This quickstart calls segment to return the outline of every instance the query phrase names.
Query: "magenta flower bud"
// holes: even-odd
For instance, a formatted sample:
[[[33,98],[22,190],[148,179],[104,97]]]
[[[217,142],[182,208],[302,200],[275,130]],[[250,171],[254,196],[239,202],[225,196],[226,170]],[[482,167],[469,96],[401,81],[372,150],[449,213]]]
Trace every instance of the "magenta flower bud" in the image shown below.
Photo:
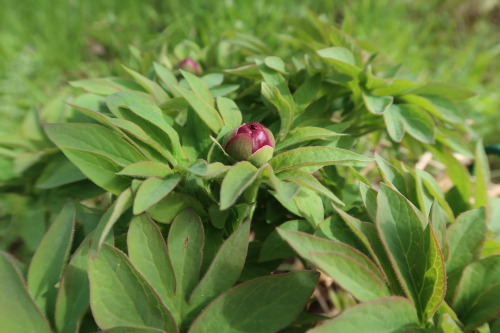
[[[198,62],[197,62],[191,58],[186,58],[180,62],[178,66],[178,68],[188,72],[192,73],[196,75],[200,75],[201,73],[201,68]]]
[[[228,155],[238,161],[247,160],[259,167],[273,157],[275,142],[273,135],[265,126],[257,122],[248,122],[230,131],[225,137],[223,142],[223,146]]]

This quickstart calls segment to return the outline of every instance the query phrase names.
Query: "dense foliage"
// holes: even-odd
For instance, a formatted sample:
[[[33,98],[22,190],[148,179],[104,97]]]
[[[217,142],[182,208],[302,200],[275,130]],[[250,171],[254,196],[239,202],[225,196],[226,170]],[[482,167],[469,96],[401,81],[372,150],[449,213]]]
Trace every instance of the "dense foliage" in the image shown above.
[[[113,332],[277,332],[392,332],[419,331],[426,332],[495,331],[499,326],[500,247],[497,222],[492,221],[488,195],[489,169],[482,143],[464,119],[464,101],[474,95],[465,88],[437,82],[420,83],[400,77],[396,66],[383,62],[350,35],[312,16],[295,23],[299,28],[285,39],[291,55],[286,60],[276,56],[264,43],[251,36],[239,35],[202,47],[186,42],[178,45],[175,53],[138,55],[139,71],[124,67],[130,78],[114,77],[71,82],[83,92],[67,99],[68,105],[62,108],[49,104],[38,114],[34,112],[25,117],[22,136],[4,137],[2,182],[2,247],[11,253],[1,252],[0,321],[7,331],[67,332],[105,330]],[[236,161],[226,154],[224,137],[238,126],[253,121],[266,125],[275,137],[274,156],[267,162]],[[202,67],[200,76],[176,68],[179,60],[192,56]],[[474,176],[458,158],[458,154],[474,161]]]

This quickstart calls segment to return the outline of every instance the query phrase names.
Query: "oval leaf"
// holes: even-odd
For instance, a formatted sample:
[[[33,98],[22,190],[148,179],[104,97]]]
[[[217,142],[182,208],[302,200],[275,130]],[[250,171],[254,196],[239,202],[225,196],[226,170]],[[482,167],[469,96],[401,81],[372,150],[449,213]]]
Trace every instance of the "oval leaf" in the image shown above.
[[[314,290],[318,276],[317,272],[303,271],[298,271],[290,273],[259,278],[241,284],[226,292],[208,306],[193,323],[188,333],[216,333],[234,331],[234,332],[263,333],[278,331],[291,323],[305,306]]]
[[[302,127],[291,131],[289,135],[281,142],[276,146],[276,150],[280,150],[285,148],[291,146],[301,143],[314,140],[327,140],[331,138],[343,135],[320,127]]]
[[[303,232],[278,228],[277,230],[280,236],[302,257],[307,260],[312,261],[311,252],[337,252],[353,259],[359,263],[369,271],[379,278],[383,278],[377,266],[365,255],[352,247],[342,243],[329,240],[308,234]]]
[[[175,278],[171,261],[167,249],[166,245],[160,230],[156,224],[144,214],[133,218],[127,236],[128,253],[130,260],[139,272],[143,275],[160,297],[163,302],[172,313],[177,320],[178,318],[178,311],[173,300],[173,296],[175,293]]]
[[[142,161],[129,165],[116,174],[121,175],[135,177],[142,177],[146,178],[151,177],[158,177],[162,178],[172,173],[171,168],[167,164],[151,161]]]
[[[454,299],[452,303],[454,309],[459,317],[459,318],[466,317],[473,315],[470,311],[472,309],[471,305],[476,305],[480,306],[479,301],[482,297],[488,298],[487,294],[491,292],[493,293],[497,293],[496,289],[500,284],[500,255],[496,255],[475,262],[467,266],[463,272],[459,285],[457,287]]]
[[[372,113],[377,114],[381,114],[391,106],[393,102],[394,98],[391,96],[375,96],[371,95],[368,91],[364,91],[362,95],[363,96],[363,100],[367,109]]]
[[[64,266],[68,257],[72,240],[75,223],[75,205],[71,202],[67,202],[43,238],[38,248],[33,257],[29,268],[27,281],[28,287],[36,302],[43,312],[48,314],[50,319],[53,316],[56,298],[58,290],[56,286],[59,282],[63,271]]]
[[[187,209],[180,213],[175,219],[170,229],[168,237],[168,249],[175,275],[176,285],[176,297],[178,301],[182,303],[186,301],[188,297],[198,282],[202,259],[202,253],[204,242],[204,229],[200,218],[193,210]]]
[[[71,259],[65,270],[61,283],[57,297],[55,316],[55,321],[58,332],[67,333],[79,331],[81,321],[89,306],[89,301],[90,293],[87,272],[87,264],[89,248],[89,240],[84,240]]]
[[[277,137],[277,141],[279,141],[286,136],[292,124],[294,117],[294,112],[293,108],[290,104],[282,95],[277,87],[273,85],[266,82],[261,82],[261,92],[263,97],[276,107],[277,110],[280,117],[280,129]]]
[[[258,170],[250,163],[246,161],[242,161],[233,166],[227,173],[221,185],[220,198],[220,210],[224,210],[232,206],[243,192],[254,182],[258,175]]]
[[[154,177],[149,178],[141,184],[136,194],[134,202],[133,211],[134,214],[137,215],[142,213],[158,202],[170,193],[177,185],[181,179],[181,177],[179,174],[175,174],[165,179],[161,179]]]
[[[407,332],[419,328],[417,314],[413,305],[407,299],[400,297],[389,297],[361,304],[351,308],[332,320],[308,332],[311,333],[351,332],[364,333]]]
[[[361,301],[373,300],[378,298],[390,296],[390,293],[385,283],[381,278],[374,274],[354,259],[342,253],[336,252],[312,252],[311,255],[312,262],[336,281],[345,289],[351,293],[355,297]]]
[[[88,267],[90,286],[90,302],[94,318],[99,327],[103,329],[126,325],[160,328],[170,332],[178,332],[177,326],[171,314],[162,302],[160,298],[137,270],[132,265],[125,255],[117,249],[105,243],[95,260],[89,258]]]
[[[207,304],[219,295],[233,286],[236,282],[242,271],[247,253],[250,227],[249,221],[242,224],[221,246],[209,267],[206,273],[191,295],[189,303],[190,308],[195,310]]]
[[[340,165],[361,167],[366,165],[373,160],[366,157],[350,151],[333,147],[326,147],[317,146],[313,147],[303,147],[287,151],[277,155],[270,160],[270,164],[276,172],[291,169],[305,167],[315,167],[320,168],[327,165]]]
[[[217,97],[217,105],[218,109],[222,116],[225,125],[230,129],[234,128],[241,125],[242,121],[242,116],[241,112],[238,107],[234,101],[228,98],[222,97]]]
[[[482,245],[486,236],[487,229],[486,220],[486,213],[484,208],[466,212],[458,216],[457,220],[449,227],[447,232],[449,247],[449,257],[446,266],[448,277],[448,288],[451,295],[452,295],[465,267],[474,260],[478,259]]]
[[[48,322],[44,317],[27,290],[21,275],[16,268],[10,257],[7,253],[0,251],[0,292],[2,296],[0,299],[0,324],[3,330],[7,332],[34,332],[47,333],[51,332]]]
[[[384,244],[394,268],[400,279],[407,295],[413,300],[421,321],[425,322],[432,316],[443,300],[446,289],[446,280],[444,260],[431,226],[429,224],[424,231],[422,216],[417,213],[417,209],[413,206],[400,194],[386,185],[382,185],[378,195],[378,204],[376,224],[380,237]]]
[[[100,125],[93,124],[59,123],[45,124],[45,130],[49,138],[61,149],[65,148],[76,149],[106,156],[114,162],[120,165],[124,166],[146,159],[139,152],[114,132]]]

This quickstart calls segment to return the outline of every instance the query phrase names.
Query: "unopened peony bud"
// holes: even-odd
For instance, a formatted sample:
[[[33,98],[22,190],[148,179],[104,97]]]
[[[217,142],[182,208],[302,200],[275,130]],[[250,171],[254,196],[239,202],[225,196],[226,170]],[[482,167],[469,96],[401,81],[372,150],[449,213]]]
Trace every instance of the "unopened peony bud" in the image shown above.
[[[223,145],[228,155],[238,161],[247,160],[256,166],[260,166],[272,158],[274,150],[275,141],[272,133],[263,125],[257,122],[248,122],[230,131],[225,137]]]
[[[197,62],[191,58],[186,58],[180,62],[178,66],[178,68],[188,72],[192,73],[196,75],[200,75],[201,73],[201,68],[198,62]]]

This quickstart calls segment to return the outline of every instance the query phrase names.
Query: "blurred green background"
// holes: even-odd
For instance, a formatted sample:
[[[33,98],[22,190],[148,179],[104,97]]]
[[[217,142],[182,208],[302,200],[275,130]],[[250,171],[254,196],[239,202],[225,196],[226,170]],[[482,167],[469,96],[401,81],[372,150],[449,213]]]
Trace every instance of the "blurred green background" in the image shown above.
[[[310,10],[331,23],[348,27],[349,32],[383,57],[396,63],[402,63],[402,70],[409,78],[452,82],[478,92],[470,102],[470,116],[476,130],[485,137],[485,143],[498,143],[500,104],[500,0],[339,0],[335,1],[313,0],[256,0],[250,1],[224,0],[218,1],[180,0],[0,0],[1,7],[0,16],[0,133],[15,131],[23,116],[29,110],[40,107],[67,87],[70,80],[122,74],[121,62],[127,64],[131,59],[130,45],[142,51],[170,49],[186,38],[202,46],[227,35],[231,30],[254,35],[266,43],[276,56],[286,56],[287,50],[282,45],[282,35],[287,33],[289,22],[305,15]]]

